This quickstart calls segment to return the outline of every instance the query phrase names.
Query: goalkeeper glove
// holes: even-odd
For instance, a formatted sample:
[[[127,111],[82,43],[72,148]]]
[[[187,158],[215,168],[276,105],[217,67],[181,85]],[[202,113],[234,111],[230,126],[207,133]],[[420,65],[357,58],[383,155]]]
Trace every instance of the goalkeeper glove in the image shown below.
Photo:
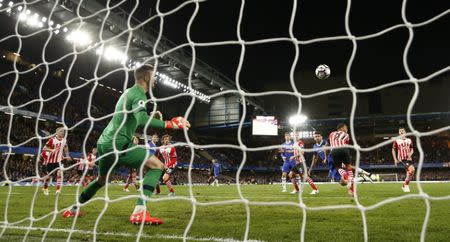
[[[160,120],[163,120],[163,116],[161,112],[159,111],[155,111],[153,115],[153,118]]]
[[[190,127],[190,123],[183,117],[177,117],[175,118],[171,118],[173,119],[169,121],[165,121],[165,128],[168,129],[183,129],[184,127],[188,129]]]

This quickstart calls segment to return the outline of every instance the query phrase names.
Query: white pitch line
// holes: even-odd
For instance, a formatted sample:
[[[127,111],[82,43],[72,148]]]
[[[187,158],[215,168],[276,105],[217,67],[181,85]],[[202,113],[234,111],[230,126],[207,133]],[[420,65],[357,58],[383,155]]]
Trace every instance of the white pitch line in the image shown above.
[[[229,196],[209,195],[196,195],[193,197],[198,198],[213,198],[238,199],[238,197],[236,196]],[[342,199],[351,198],[348,196],[330,196],[314,195],[316,196],[312,196],[304,197],[304,199],[313,199],[320,198],[329,199],[344,198]],[[59,196],[74,196],[77,194],[73,193],[60,193]],[[265,199],[269,199],[271,198],[276,199],[280,199],[280,196],[264,196]],[[245,196],[245,198],[254,199],[259,199],[262,197],[260,196]],[[186,196],[179,195],[179,196],[174,197],[174,199],[168,199],[164,201],[168,201],[175,200],[180,201],[175,198],[179,197],[183,197],[188,198],[187,194]],[[10,194],[19,195],[25,195],[30,193],[21,193],[16,192]],[[122,195],[114,194],[113,195],[109,195],[109,197],[122,197]],[[298,194],[293,194],[288,197],[298,198]],[[155,195],[157,196],[152,196],[152,198],[163,198],[161,197],[165,195],[159,196]],[[0,194],[9,194],[5,192],[4,192],[0,192]],[[128,192],[126,196],[130,195]],[[283,194],[287,195],[289,194],[285,193]],[[138,193],[135,194],[138,195]],[[132,199],[134,198],[129,198]],[[160,202],[162,201],[157,201]]]
[[[14,229],[21,230],[44,231],[71,233],[69,232],[84,234],[94,234],[93,231],[87,230],[77,230],[61,229],[51,228],[33,227],[11,226],[0,225],[0,228]],[[186,237],[187,240],[200,241],[205,241],[226,242],[241,242],[241,240],[232,239],[232,238],[208,237],[190,237]],[[159,234],[153,235],[143,234],[140,236],[144,238],[155,239],[173,239],[182,240],[184,236],[176,235],[163,235]],[[126,233],[104,232],[96,232],[97,235],[111,236],[132,237],[136,237],[138,234]],[[247,240],[250,242],[262,242],[264,241],[258,240]]]

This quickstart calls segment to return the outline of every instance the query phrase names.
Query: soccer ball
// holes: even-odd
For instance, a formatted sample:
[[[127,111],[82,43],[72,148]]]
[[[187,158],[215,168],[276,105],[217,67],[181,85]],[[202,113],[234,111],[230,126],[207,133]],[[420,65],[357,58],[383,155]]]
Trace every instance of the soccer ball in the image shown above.
[[[379,175],[377,174],[373,174],[369,177],[374,181],[379,181]]]
[[[316,77],[319,79],[325,79],[329,77],[331,73],[331,72],[330,68],[326,65],[324,64],[322,64],[318,66],[315,71]]]

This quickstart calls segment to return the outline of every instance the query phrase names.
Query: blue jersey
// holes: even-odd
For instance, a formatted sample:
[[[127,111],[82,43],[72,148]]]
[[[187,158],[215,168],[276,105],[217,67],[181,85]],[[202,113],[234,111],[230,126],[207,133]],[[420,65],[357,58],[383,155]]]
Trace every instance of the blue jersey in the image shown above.
[[[325,160],[325,151],[322,149],[327,145],[327,141],[325,140],[321,140],[323,141],[319,144],[315,143],[313,146],[313,148],[320,159],[321,160]]]
[[[285,142],[282,144],[283,148],[282,147],[283,152],[281,154],[282,157],[285,162],[291,161],[290,160],[290,156],[291,158],[294,154],[293,151],[294,151],[293,147],[294,143],[294,141],[290,140],[292,141],[286,142]]]
[[[215,162],[214,164],[213,162],[212,169],[215,177],[219,176],[220,170],[220,164],[217,162]]]
[[[155,155],[156,154],[157,148],[156,144],[151,141],[148,141],[148,143],[150,147],[149,152],[151,155]]]

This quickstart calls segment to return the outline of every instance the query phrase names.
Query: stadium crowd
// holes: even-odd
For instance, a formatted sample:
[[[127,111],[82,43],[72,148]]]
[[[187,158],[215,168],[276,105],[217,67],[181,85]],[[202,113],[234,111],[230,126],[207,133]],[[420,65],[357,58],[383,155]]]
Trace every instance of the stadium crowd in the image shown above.
[[[27,147],[39,147],[36,131],[36,118],[19,115],[10,115],[0,111],[0,134],[0,144],[10,143],[14,145],[20,144]],[[17,106],[40,98],[36,82],[41,83],[44,74],[37,72],[31,72],[20,76],[10,97],[10,93],[15,81],[15,75],[6,75],[0,83],[0,105],[7,107],[8,103]],[[240,149],[221,148],[202,150],[194,149],[194,165],[203,165],[203,169],[209,166],[211,157],[217,160],[226,168],[234,169],[241,164],[243,153]],[[67,138],[70,151],[81,152],[85,138],[87,137],[85,148],[87,152],[96,145],[96,142],[100,135],[100,127],[104,127],[108,119],[101,121],[95,121],[96,126],[89,132],[88,121],[75,127],[69,126]],[[421,144],[424,151],[424,161],[430,163],[449,162],[450,152],[450,141],[445,136],[421,137]],[[35,157],[29,156],[11,156],[5,170],[10,180],[19,180],[35,175],[36,166]],[[246,167],[262,167],[276,170],[282,163],[277,149],[257,152],[247,152]],[[63,92],[53,99],[42,103],[38,102],[34,102],[20,108],[32,112],[39,112],[42,105],[41,113],[54,116],[61,119],[67,92]],[[68,124],[73,124],[87,117],[87,100],[76,98],[70,98],[69,102],[64,108],[64,118]],[[361,164],[379,165],[384,164],[393,165],[390,144],[367,152],[361,152]],[[256,173],[249,171],[243,173],[240,182],[245,183],[267,183],[278,181],[279,173]],[[42,137],[50,137],[61,124],[53,121],[37,120],[37,134]],[[177,147],[178,152],[178,163],[189,163],[191,158],[191,150],[187,147]],[[168,134],[172,135],[172,143],[186,142],[183,132],[157,131],[158,135]],[[361,147],[370,147],[385,140],[368,137],[358,141]],[[193,179],[197,182],[205,182],[207,178],[207,170],[193,170]],[[191,129],[189,133],[191,141],[197,144],[205,144],[210,143],[208,139],[197,135]],[[78,181],[76,169],[71,169],[64,173],[65,181]],[[92,115],[97,117],[109,114],[97,106],[91,105]],[[186,172],[178,172],[174,179],[174,183],[183,183],[187,181]],[[128,170],[119,170],[114,176],[113,180],[120,181],[126,179]],[[55,94],[55,89],[49,88],[42,88],[42,96],[48,98]],[[231,173],[222,178],[229,182],[234,182],[235,176]],[[262,146],[268,145],[257,141],[251,141],[253,146]],[[307,163],[311,161],[312,153],[305,153]],[[432,172],[423,176],[432,179],[437,176]],[[312,140],[305,140],[306,147],[312,147]],[[61,78],[54,75],[50,75],[46,78]],[[1,168],[5,157],[1,157]],[[1,180],[5,179],[2,169]],[[65,163],[66,167],[71,165],[75,161],[71,163]],[[419,158],[416,150],[415,161]],[[282,144],[282,139],[274,144]],[[321,177],[316,177],[316,180],[321,180]],[[41,145],[45,143],[43,138]],[[150,130],[149,134],[155,131]],[[6,139],[9,133],[9,140]]]

